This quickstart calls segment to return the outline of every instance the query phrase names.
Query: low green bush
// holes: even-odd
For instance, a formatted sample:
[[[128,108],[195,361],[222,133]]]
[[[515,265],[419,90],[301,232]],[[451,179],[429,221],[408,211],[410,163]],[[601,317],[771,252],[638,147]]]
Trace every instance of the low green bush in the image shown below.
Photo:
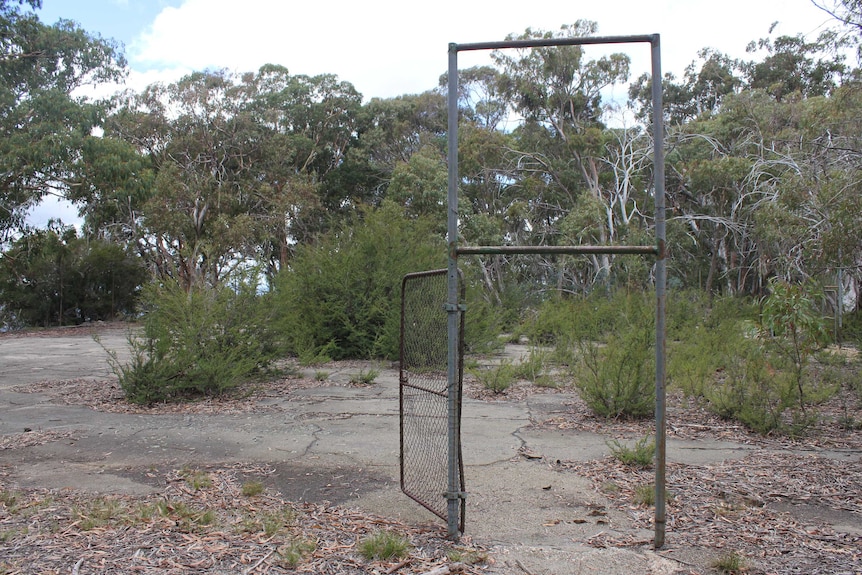
[[[552,351],[534,346],[529,349],[529,354],[518,363],[513,365],[515,378],[528,381],[541,386],[551,386],[547,383],[550,378],[548,374],[549,366],[551,359],[551,352]]]
[[[614,458],[626,465],[642,468],[648,468],[653,465],[655,453],[655,442],[651,440],[649,436],[639,439],[631,448],[617,440],[612,440],[607,443]]]
[[[509,361],[503,361],[498,365],[490,367],[471,369],[471,373],[484,388],[498,394],[503,392],[513,385],[516,379],[516,367]]]
[[[711,381],[707,382],[704,388],[704,396],[708,403],[709,409],[721,417],[738,421],[758,433],[765,434],[778,428],[781,424],[781,416],[787,405],[788,395],[793,391],[786,380],[776,377],[777,373],[768,361],[768,357],[759,338],[747,338],[740,336],[726,342],[719,370]]]
[[[655,411],[655,340],[654,313],[643,296],[624,295],[613,299],[617,302],[618,318],[614,321],[613,331],[602,333],[598,328],[590,338],[583,335],[577,340],[578,362],[574,367],[574,380],[582,398],[596,415],[609,418],[625,417],[638,418],[647,417]],[[602,335],[606,338],[604,344],[592,338]]]
[[[265,370],[274,358],[278,349],[266,316],[270,307],[255,292],[253,283],[237,283],[233,288],[194,288],[188,293],[177,285],[149,286],[145,291],[148,312],[144,315],[142,332],[130,333],[131,360],[120,362],[114,353],[111,357],[111,364],[126,398],[133,403],[145,404],[186,399],[204,395],[220,395],[231,391],[239,385]]]

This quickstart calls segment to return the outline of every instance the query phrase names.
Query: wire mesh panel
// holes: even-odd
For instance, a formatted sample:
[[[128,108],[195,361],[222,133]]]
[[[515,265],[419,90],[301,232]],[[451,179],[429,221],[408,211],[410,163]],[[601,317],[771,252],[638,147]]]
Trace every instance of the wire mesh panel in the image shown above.
[[[446,310],[447,296],[447,269],[405,275],[402,285],[402,310],[400,370],[401,487],[403,492],[442,519],[447,520],[447,503],[449,454],[448,449],[448,403],[449,399],[448,378],[448,314]],[[460,449],[460,427],[463,345],[463,333],[459,339],[457,394],[458,415],[457,419],[458,447],[457,462],[460,481],[459,492],[464,490],[463,464]],[[460,530],[464,529],[464,504],[460,501]],[[463,312],[459,316],[459,330],[463,332]]]

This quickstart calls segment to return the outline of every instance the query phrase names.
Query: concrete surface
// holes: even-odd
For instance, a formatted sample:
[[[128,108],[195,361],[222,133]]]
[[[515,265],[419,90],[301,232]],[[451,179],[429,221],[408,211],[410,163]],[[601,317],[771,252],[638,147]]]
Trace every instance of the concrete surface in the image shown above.
[[[41,393],[18,393],[12,388],[36,382],[88,377],[98,385],[114,385],[105,350],[89,334],[72,331],[59,337],[0,336],[0,435],[16,435],[28,430],[71,432],[71,437],[28,448],[0,450],[0,464],[9,474],[9,480],[23,487],[74,488],[97,492],[150,493],[158,488],[147,481],[145,469],[240,462],[265,462],[276,469],[270,480],[289,499],[316,501],[324,500],[411,522],[439,521],[401,493],[399,487],[398,388],[397,370],[383,369],[375,384],[365,387],[321,387],[295,391],[283,397],[265,399],[272,410],[260,413],[220,415],[154,415],[105,413],[81,406],[64,405]],[[632,530],[627,515],[613,510],[585,478],[556,470],[547,462],[599,459],[609,454],[604,435],[529,427],[534,413],[559,411],[570,396],[562,394],[536,395],[521,403],[465,400],[462,425],[468,496],[466,536],[493,549],[494,573],[562,574],[579,573],[633,574],[690,572],[689,568],[653,552],[649,546],[625,549],[595,549],[578,542],[597,533]],[[748,447],[725,442],[669,442],[669,458],[705,463],[744,455]],[[103,346],[124,353],[127,331],[115,327],[100,332]],[[352,369],[336,367],[328,377],[347,380]],[[589,510],[607,509],[607,514],[596,519]],[[528,459],[518,455],[523,447],[537,457]],[[679,548],[674,556],[687,556]],[[651,532],[639,534],[649,540]]]

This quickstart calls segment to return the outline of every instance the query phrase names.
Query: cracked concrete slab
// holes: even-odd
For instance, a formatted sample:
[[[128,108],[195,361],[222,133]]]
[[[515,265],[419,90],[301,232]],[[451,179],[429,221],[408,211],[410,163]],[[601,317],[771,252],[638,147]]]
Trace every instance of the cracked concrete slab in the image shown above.
[[[148,493],[155,488],[146,469],[259,461],[276,469],[267,480],[288,498],[344,504],[408,522],[440,521],[402,494],[399,487],[398,377],[391,367],[381,368],[375,384],[329,386],[295,390],[282,397],[266,397],[264,412],[236,414],[174,414],[158,415],[107,413],[80,406],[61,404],[43,393],[18,393],[11,388],[46,380],[92,378],[96,385],[111,385],[106,351],[89,336],[72,333],[58,337],[0,337],[0,357],[4,357],[0,381],[0,435],[17,435],[29,429],[67,433],[62,439],[30,447],[0,450],[0,462],[9,480],[21,486],[82,489],[97,492]],[[606,438],[597,434],[531,426],[538,414],[546,418],[565,411],[566,394],[547,394],[519,402],[464,401],[462,430],[467,492],[467,535],[494,548],[495,565],[488,572],[550,574],[601,572],[606,574],[673,573],[681,565],[641,548],[597,550],[577,542],[602,531],[631,530],[631,521],[624,513],[614,510],[584,477],[561,472],[552,465],[557,459],[572,461],[600,458],[608,454]],[[670,442],[669,457],[703,462],[743,456],[746,447],[725,442]],[[109,328],[101,333],[102,344],[109,349],[126,350],[126,330]],[[327,376],[345,384],[362,367],[341,369]],[[533,459],[520,456],[527,449]]]

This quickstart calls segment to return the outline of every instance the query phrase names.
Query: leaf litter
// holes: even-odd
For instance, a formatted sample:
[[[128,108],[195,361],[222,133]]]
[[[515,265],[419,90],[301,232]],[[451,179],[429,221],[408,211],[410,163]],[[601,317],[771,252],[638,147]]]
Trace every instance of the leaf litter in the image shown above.
[[[8,575],[27,573],[57,574],[70,572],[187,574],[192,573],[312,573],[324,575],[381,574],[422,574],[444,566],[450,573],[479,574],[487,568],[479,561],[476,565],[452,562],[451,555],[485,558],[484,549],[465,540],[454,546],[439,525],[410,525],[341,506],[286,501],[269,489],[253,495],[244,495],[243,478],[264,478],[275,470],[262,465],[238,464],[226,467],[208,467],[191,473],[187,470],[174,470],[159,478],[164,483],[160,494],[144,497],[90,494],[69,490],[15,489],[0,472],[0,572]],[[408,539],[411,551],[407,558],[369,562],[358,552],[358,543],[369,534],[383,530],[395,533]]]

